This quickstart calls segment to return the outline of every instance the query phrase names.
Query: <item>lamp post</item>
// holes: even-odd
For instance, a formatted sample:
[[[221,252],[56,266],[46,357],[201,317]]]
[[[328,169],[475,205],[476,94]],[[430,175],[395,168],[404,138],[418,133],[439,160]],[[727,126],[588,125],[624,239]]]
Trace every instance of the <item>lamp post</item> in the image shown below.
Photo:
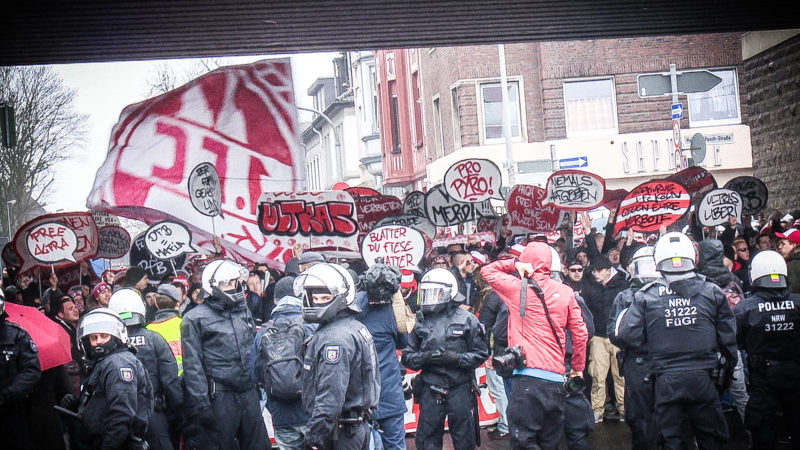
[[[7,221],[8,231],[8,241],[10,242],[12,238],[12,234],[11,229],[12,228],[10,216],[10,205],[16,204],[18,200],[10,200],[6,202],[7,206],[7,217],[8,223]]]

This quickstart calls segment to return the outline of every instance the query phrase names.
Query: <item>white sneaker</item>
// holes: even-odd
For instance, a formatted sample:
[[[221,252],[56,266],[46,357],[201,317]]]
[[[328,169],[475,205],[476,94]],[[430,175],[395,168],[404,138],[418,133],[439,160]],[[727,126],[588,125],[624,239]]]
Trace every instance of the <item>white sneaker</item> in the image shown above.
[[[595,423],[598,423],[603,422],[603,414],[601,413],[594,412],[594,417]]]

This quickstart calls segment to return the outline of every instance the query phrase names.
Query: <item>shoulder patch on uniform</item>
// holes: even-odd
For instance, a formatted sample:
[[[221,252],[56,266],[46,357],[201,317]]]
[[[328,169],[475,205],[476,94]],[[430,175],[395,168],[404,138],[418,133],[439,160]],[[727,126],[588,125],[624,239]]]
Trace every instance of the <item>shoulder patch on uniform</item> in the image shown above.
[[[368,329],[365,327],[361,327],[359,330],[359,332],[364,339],[368,341],[370,341],[372,340],[372,336]]]
[[[38,349],[36,345],[32,339],[30,341],[30,347],[33,352],[36,353],[38,352]]]
[[[125,382],[131,383],[134,379],[134,376],[133,369],[128,367],[123,367],[119,369],[121,379]]]
[[[326,362],[331,363],[337,363],[340,358],[341,350],[339,345],[327,345],[324,349],[324,358]]]

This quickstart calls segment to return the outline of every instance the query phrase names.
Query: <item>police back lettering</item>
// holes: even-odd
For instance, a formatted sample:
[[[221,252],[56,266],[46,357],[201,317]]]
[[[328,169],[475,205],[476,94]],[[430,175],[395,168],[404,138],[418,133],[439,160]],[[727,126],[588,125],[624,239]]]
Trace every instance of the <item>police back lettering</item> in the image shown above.
[[[770,318],[771,323],[764,323],[764,332],[775,332],[790,331],[795,329],[795,323],[792,321],[787,321],[787,314],[772,314]],[[757,306],[759,313],[763,312],[780,311],[789,311],[794,310],[795,306],[794,302],[790,300],[781,301],[759,302]]]

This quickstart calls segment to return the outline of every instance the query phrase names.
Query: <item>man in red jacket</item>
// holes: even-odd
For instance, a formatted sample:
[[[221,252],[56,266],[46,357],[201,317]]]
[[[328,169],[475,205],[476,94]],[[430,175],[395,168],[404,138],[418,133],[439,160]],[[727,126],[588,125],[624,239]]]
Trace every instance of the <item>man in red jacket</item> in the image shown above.
[[[514,380],[508,408],[512,448],[557,448],[563,427],[565,400],[563,385],[565,378],[565,328],[571,331],[573,350],[569,378],[581,377],[584,369],[588,334],[580,309],[571,288],[550,278],[551,252],[549,245],[534,241],[527,245],[517,260],[499,260],[481,268],[481,275],[500,297],[508,308],[508,347],[520,346],[525,357],[525,367],[514,368]],[[523,290],[521,277],[525,277],[534,283],[526,282],[525,301],[521,301]]]

